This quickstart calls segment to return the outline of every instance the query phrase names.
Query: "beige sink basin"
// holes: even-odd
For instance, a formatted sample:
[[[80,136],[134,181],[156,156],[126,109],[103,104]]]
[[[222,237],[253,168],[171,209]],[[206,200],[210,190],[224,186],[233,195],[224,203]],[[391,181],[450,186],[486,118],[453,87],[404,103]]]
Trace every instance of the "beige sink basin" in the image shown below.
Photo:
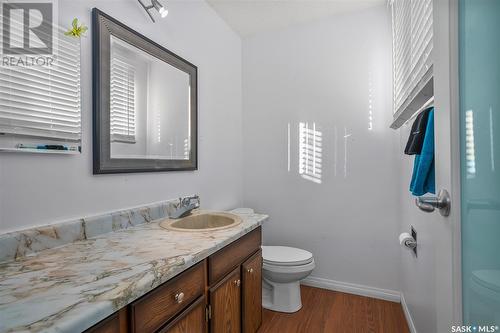
[[[179,219],[168,219],[161,222],[160,226],[165,229],[177,231],[210,231],[230,228],[240,224],[242,221],[240,217],[234,214],[224,212],[204,211],[200,211]]]

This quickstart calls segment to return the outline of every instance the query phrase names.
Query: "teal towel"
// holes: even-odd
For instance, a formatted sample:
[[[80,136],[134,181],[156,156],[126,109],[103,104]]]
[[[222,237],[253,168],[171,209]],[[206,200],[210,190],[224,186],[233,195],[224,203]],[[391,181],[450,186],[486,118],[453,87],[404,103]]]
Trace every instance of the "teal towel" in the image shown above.
[[[434,154],[434,108],[431,108],[429,113],[423,145],[420,155],[415,155],[413,173],[410,185],[410,192],[415,196],[420,196],[429,193],[435,194],[435,177]]]

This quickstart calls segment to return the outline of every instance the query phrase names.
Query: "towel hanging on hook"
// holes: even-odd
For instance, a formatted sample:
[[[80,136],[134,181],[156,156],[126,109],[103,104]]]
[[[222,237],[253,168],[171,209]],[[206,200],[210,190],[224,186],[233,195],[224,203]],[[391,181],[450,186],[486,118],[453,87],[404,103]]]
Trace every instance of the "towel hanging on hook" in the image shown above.
[[[424,140],[420,154],[415,156],[413,173],[410,185],[410,190],[414,196],[419,196],[423,195],[426,193],[435,193],[435,177],[434,154],[434,108],[431,108],[428,117]]]
[[[421,153],[422,147],[424,140],[428,119],[429,114],[432,108],[427,108],[418,115],[413,123],[404,153],[408,155],[417,155]]]

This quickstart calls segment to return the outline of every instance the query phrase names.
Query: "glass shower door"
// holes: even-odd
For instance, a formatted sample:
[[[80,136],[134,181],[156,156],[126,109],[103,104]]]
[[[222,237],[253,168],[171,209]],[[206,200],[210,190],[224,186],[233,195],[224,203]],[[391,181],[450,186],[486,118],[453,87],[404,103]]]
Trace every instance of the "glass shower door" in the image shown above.
[[[461,171],[462,219],[462,273],[463,317],[465,325],[475,325],[500,326],[500,102],[500,0],[460,0],[459,14],[460,74]]]

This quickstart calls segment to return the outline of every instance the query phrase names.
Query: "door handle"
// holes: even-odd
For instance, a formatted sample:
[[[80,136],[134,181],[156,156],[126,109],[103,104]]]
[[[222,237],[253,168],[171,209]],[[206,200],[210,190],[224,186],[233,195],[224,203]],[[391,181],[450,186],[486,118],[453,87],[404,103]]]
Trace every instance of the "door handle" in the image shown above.
[[[415,199],[416,206],[423,211],[428,212],[433,212],[437,208],[442,216],[449,216],[450,212],[451,200],[448,192],[444,189],[439,191],[438,196],[422,196]]]

